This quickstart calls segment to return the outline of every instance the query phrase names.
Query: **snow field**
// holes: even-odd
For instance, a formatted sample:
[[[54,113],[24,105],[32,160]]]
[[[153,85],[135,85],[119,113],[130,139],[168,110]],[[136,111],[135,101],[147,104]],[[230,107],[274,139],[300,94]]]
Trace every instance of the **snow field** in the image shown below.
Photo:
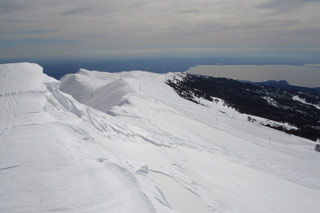
[[[179,75],[175,73],[157,74],[138,71],[115,73],[110,73],[81,70],[75,74],[64,76],[60,82],[46,76],[38,65],[25,63],[0,65],[0,212],[42,212],[49,211],[72,212],[244,212],[318,212],[320,192],[320,155],[314,151],[314,142],[278,131],[247,121],[247,116],[224,106],[222,99],[217,103],[200,100],[205,106],[195,104],[181,98],[165,83],[166,79]]]

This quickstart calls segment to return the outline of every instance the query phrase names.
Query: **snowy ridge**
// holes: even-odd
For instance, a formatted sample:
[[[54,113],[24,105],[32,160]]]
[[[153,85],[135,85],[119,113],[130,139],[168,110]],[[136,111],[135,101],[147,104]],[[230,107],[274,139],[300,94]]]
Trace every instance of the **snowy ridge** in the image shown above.
[[[199,105],[181,98],[164,82],[169,78],[179,78],[179,73],[157,74],[138,71],[115,73],[109,73],[81,70],[77,73],[64,76],[60,82],[44,75],[38,65],[30,64],[0,65],[0,75],[5,76],[0,78],[0,125],[0,212],[38,212],[51,211],[74,212],[288,212],[317,212],[320,206],[317,199],[320,195],[320,155],[313,151],[314,143],[309,140],[294,136],[247,121],[247,116],[225,106],[222,100],[215,102],[200,100],[203,105]],[[29,79],[24,84],[19,85],[19,79]]]
[[[155,207],[144,194],[133,172],[111,157],[98,143],[103,140],[99,131],[118,130],[117,135],[122,131],[123,125],[115,124],[110,120],[94,120],[93,117],[103,114],[79,104],[70,96],[62,93],[57,89],[58,82],[41,73],[37,65],[29,64],[18,64],[0,66],[0,73],[7,76],[6,82],[1,81],[1,92],[10,93],[10,88],[14,88],[14,95],[5,96],[1,97],[0,164],[1,189],[0,202],[0,212],[38,212],[51,211],[74,212],[84,211],[95,212],[103,212],[107,209],[113,212],[155,212]],[[25,84],[31,92],[21,94],[21,91],[27,91],[23,86],[17,87],[19,78],[28,80]],[[112,131],[108,135],[112,137]]]

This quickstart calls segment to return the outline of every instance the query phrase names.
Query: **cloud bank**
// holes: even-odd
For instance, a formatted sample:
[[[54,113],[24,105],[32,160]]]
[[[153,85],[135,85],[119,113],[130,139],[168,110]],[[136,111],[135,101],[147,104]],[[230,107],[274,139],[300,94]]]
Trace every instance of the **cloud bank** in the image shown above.
[[[170,0],[157,1],[153,0],[93,0],[89,1],[83,0],[0,0],[0,57],[13,57],[18,55],[47,56],[54,56],[58,54],[73,55],[85,54],[102,55],[125,52],[164,51],[190,49],[251,49],[283,49],[320,50],[320,12],[320,1],[316,0]],[[29,48],[27,52],[23,49]],[[51,42],[42,42],[51,40]]]

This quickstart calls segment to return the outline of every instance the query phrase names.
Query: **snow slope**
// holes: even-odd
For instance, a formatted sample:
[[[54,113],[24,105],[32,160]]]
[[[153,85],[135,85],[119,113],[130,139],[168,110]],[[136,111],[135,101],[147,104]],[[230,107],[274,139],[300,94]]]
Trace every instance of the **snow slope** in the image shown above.
[[[106,118],[97,120],[95,118],[103,117],[102,113],[97,112],[77,103],[71,96],[61,93],[58,89],[59,82],[43,74],[42,68],[34,64],[23,63],[0,65],[0,111],[0,212],[45,212],[49,211],[72,212],[155,212],[155,207],[142,190],[137,179],[132,172],[115,159],[110,156],[100,143],[108,140],[101,135],[100,131],[111,131],[107,133],[110,138],[114,134],[118,135],[122,130],[119,124],[114,123]]]
[[[61,83],[45,76],[38,65],[25,63],[0,65],[0,125],[0,212],[39,212],[50,211],[73,212],[244,212],[318,212],[320,192],[320,154],[314,151],[314,142],[294,136],[247,121],[247,115],[241,114],[224,106],[222,99],[217,103],[200,100],[204,106],[182,99],[164,81],[169,78],[178,77],[182,74],[157,74],[138,71],[115,73],[98,72],[82,70],[75,74],[67,75],[61,79]]]

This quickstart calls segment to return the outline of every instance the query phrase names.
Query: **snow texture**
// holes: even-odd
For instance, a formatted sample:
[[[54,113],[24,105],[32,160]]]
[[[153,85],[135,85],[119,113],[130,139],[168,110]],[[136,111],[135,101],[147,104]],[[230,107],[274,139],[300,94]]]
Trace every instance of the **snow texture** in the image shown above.
[[[314,142],[247,121],[249,115],[241,114],[223,105],[223,101],[212,102],[201,100],[202,106],[179,97],[164,81],[178,76],[174,73],[158,74],[137,71],[112,73],[81,70],[77,73],[64,76],[59,82],[43,74],[40,66],[28,63],[0,65],[0,212],[45,212],[49,211],[70,212],[242,212],[250,213],[263,212],[318,212],[320,208],[320,154],[314,151]]]

